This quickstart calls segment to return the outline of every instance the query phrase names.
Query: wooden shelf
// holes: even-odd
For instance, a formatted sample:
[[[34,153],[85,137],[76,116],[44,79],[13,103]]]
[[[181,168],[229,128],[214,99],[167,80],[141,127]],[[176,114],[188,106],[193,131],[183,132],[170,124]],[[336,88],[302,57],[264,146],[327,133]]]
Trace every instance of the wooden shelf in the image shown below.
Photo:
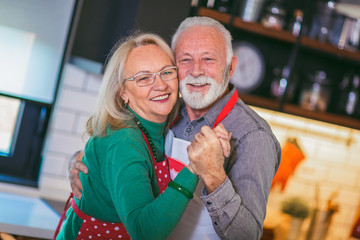
[[[286,42],[295,43],[296,39],[290,32],[282,30],[278,30],[264,27],[262,24],[254,22],[247,22],[243,21],[240,17],[235,17],[232,19],[231,15],[226,13],[221,13],[215,10],[206,8],[204,7],[200,7],[198,13],[199,16],[207,16],[217,20],[224,24],[231,25],[238,29],[250,32],[282,41]],[[309,37],[303,36],[301,39],[301,46],[304,47],[330,54],[340,57],[349,59],[351,60],[360,61],[360,51],[352,51],[344,49],[340,49],[333,45],[328,43],[323,43]]]
[[[243,100],[245,103],[251,105],[268,109],[276,111],[279,111],[280,109],[280,105],[279,101],[258,96],[248,94],[240,93],[239,94],[239,98]]]
[[[355,118],[343,115],[339,115],[330,113],[318,112],[314,111],[310,111],[303,109],[296,105],[289,104],[285,104],[284,107],[283,112],[290,114],[304,117],[321,121],[325,122],[339,125],[343,126],[360,130],[360,120]]]
[[[224,24],[230,24],[231,19],[231,15],[226,13],[222,13],[215,10],[203,7],[200,7],[198,11],[198,15],[201,16],[206,16],[214,19]]]
[[[293,43],[296,41],[296,37],[292,35],[289,31],[279,30],[264,27],[264,26],[258,23],[254,22],[246,22],[241,19],[242,18],[236,17],[233,20],[233,26],[239,29],[245,30],[249,32],[255,33],[261,35],[276,39],[287,42]]]
[[[360,130],[360,121],[359,119],[347,116],[329,113],[305,110],[298,106],[293,104],[287,104],[289,103],[284,104],[283,109],[280,109],[280,105],[279,101],[258,96],[247,94],[239,93],[239,98],[243,100],[246,104],[277,111],[283,112],[289,114],[307,118],[325,122],[339,125]]]
[[[301,45],[315,50],[320,51],[331,54],[336,55],[336,56],[346,58],[351,60],[360,61],[360,51],[356,51],[344,50],[340,49],[333,45],[328,43],[322,43],[314,39],[313,39],[306,37],[302,37],[301,40]]]

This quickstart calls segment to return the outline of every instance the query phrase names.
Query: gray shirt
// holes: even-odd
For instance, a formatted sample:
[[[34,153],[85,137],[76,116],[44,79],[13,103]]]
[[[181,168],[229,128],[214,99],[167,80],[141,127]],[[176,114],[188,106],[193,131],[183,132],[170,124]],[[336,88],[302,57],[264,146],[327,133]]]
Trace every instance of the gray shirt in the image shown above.
[[[266,213],[266,207],[272,180],[280,164],[281,150],[280,146],[270,127],[264,119],[263,119],[249,107],[239,98],[237,103],[228,115],[221,123],[225,126],[226,130],[232,133],[231,143],[231,152],[229,157],[225,159],[224,167],[227,174],[225,182],[213,192],[207,195],[204,188],[201,198],[209,213],[215,230],[221,239],[260,239],[262,234],[263,224]],[[200,118],[190,122],[187,113],[186,109],[183,105],[180,112],[181,118],[173,125],[172,130],[176,137],[189,141],[193,140],[196,133],[200,132],[202,126],[206,125],[212,127],[219,114],[235,91],[234,87],[230,84],[231,91],[213,106],[205,115]]]

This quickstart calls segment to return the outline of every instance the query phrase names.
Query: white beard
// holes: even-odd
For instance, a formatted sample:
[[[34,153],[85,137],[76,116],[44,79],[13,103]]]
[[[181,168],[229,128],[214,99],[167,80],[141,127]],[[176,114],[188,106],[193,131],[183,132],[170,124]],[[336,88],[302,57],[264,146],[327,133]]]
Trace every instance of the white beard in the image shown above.
[[[184,101],[190,108],[198,110],[206,108],[212,105],[217,99],[223,95],[226,90],[228,86],[229,80],[228,75],[226,70],[225,72],[223,80],[221,84],[217,82],[212,78],[208,76],[201,76],[196,78],[189,74],[187,77],[180,81],[179,88],[180,86],[180,92]],[[190,92],[187,88],[187,84],[209,84],[210,86],[208,92],[203,96],[203,92]]]

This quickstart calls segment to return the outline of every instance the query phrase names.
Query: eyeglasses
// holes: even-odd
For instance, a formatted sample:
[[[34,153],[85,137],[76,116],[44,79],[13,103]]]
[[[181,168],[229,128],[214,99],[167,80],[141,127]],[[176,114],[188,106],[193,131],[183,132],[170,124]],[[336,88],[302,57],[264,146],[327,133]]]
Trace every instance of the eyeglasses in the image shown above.
[[[125,81],[130,81],[135,80],[136,84],[140,87],[142,87],[150,85],[154,83],[157,74],[158,75],[159,75],[162,81],[169,81],[174,79],[177,78],[177,67],[175,66],[171,66],[173,67],[168,67],[156,73],[141,73],[133,76],[133,77],[125,79]]]

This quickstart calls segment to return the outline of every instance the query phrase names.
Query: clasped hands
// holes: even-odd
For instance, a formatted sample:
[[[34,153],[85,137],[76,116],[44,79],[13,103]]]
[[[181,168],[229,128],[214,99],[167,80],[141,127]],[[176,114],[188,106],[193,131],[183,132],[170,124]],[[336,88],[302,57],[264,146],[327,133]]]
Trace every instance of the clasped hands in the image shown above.
[[[204,182],[207,193],[211,193],[224,182],[226,178],[226,174],[224,168],[224,157],[228,157],[230,154],[230,145],[231,133],[228,133],[224,127],[221,123],[213,129],[207,126],[202,127],[201,131],[195,135],[195,138],[187,148],[190,164],[187,166],[189,170],[200,177]]]
[[[187,167],[188,169],[203,180],[207,191],[209,194],[213,191],[225,181],[226,175],[224,168],[224,157],[228,157],[230,153],[230,145],[231,133],[228,133],[221,123],[213,129],[207,126],[202,127],[201,131],[195,135],[194,141],[189,145],[187,149],[190,163]],[[82,163],[83,151],[79,151],[72,156],[69,163],[69,174],[70,184],[75,197],[80,200],[82,193],[82,185],[79,176],[80,171],[86,174],[88,173],[87,167]]]

